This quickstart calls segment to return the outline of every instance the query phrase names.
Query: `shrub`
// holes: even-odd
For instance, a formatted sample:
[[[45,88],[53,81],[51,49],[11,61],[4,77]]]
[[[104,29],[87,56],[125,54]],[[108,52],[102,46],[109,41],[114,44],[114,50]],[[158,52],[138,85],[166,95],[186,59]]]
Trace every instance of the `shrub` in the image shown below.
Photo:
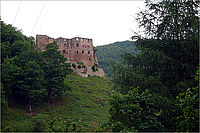
[[[55,117],[54,119],[50,120],[48,125],[49,127],[48,131],[51,132],[72,132],[76,131],[76,124],[70,120],[69,119],[61,118],[57,118]]]
[[[47,123],[44,118],[45,115],[41,114],[36,114],[38,115],[34,116],[32,121],[33,123],[32,122],[32,127],[31,131],[36,132],[45,132],[47,129]]]
[[[78,65],[78,69],[82,68],[81,67],[81,65]]]
[[[77,64],[82,65],[83,65],[85,64],[81,62],[77,62]]]
[[[74,62],[72,65],[73,68],[76,68],[76,64]]]
[[[95,69],[95,65],[93,65],[92,68],[93,72],[97,71]]]
[[[67,65],[71,67],[71,63],[66,63]]]

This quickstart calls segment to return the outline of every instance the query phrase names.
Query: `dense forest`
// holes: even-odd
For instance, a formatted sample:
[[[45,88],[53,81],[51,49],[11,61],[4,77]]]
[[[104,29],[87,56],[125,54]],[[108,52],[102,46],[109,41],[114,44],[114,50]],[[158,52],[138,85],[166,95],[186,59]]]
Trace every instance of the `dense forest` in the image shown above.
[[[133,44],[133,42],[131,41],[124,41],[120,42],[116,42],[112,44],[109,44],[101,46],[97,46],[96,48],[97,48],[96,54],[98,61],[100,69],[101,67],[104,70],[107,76],[112,77],[113,75],[113,65],[115,64],[119,64],[121,61],[121,57],[126,53],[134,54],[138,54],[139,52]]]
[[[116,132],[122,131],[123,132],[131,131],[136,132],[144,132],[148,131],[159,132],[163,131],[167,132],[171,131],[190,132],[199,132],[199,84],[198,80],[199,76],[199,27],[198,4],[196,1],[184,0],[165,0],[157,2],[146,1],[146,9],[141,11],[137,15],[137,20],[141,28],[144,29],[144,37],[136,33],[132,38],[134,40],[134,44],[141,52],[136,55],[127,53],[123,55],[124,64],[114,66],[114,75],[113,77],[115,94],[112,97],[110,103],[110,120],[103,128],[110,128]]]
[[[11,25],[1,21],[1,114],[2,118],[1,131],[8,132],[26,131],[39,132],[97,131],[106,132],[199,132],[199,26],[198,3],[194,0],[163,0],[154,2],[150,1],[145,1],[146,9],[138,12],[136,19],[139,24],[141,29],[144,29],[144,35],[140,35],[136,33],[132,36],[133,42],[127,41],[97,47],[97,55],[101,67],[107,72],[108,76],[112,76],[112,80],[107,77],[102,78],[94,76],[90,76],[86,78],[73,74],[70,64],[64,63],[68,60],[57,49],[56,42],[47,45],[44,52],[36,50],[35,38],[23,35],[21,31]]]

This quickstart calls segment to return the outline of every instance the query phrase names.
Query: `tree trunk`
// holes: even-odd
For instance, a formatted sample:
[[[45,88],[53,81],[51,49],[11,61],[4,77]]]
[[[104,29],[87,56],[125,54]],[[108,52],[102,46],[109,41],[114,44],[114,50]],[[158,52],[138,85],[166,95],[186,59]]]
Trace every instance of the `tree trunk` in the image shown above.
[[[31,100],[30,98],[30,103],[29,110],[32,116],[32,109],[31,104]]]

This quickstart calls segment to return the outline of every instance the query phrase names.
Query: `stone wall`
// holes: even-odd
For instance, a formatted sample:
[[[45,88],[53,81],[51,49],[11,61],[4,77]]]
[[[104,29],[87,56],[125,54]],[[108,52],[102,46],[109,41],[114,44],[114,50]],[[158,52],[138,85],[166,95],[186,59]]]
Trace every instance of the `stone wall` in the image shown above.
[[[67,57],[68,62],[80,62],[84,63],[84,65],[88,67],[88,68],[93,66],[94,64],[97,68],[98,66],[98,62],[96,57],[95,56],[95,50],[93,46],[93,42],[92,39],[77,37],[72,38],[70,39],[61,37],[56,39],[51,38],[46,35],[36,35],[36,45],[38,50],[42,50],[43,51],[45,50],[45,46],[49,43],[53,43],[53,42],[55,39],[58,46],[58,50],[66,57]],[[101,76],[105,74],[104,73],[102,69],[101,70]],[[99,75],[98,73],[97,75]]]

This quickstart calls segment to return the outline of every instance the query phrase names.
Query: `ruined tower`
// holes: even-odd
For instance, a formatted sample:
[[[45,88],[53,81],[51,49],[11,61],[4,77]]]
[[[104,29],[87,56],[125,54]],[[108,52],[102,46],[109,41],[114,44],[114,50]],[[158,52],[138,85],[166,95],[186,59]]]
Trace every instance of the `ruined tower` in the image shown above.
[[[75,37],[70,39],[68,38],[63,38],[61,37],[56,39],[49,37],[46,35],[36,35],[36,46],[38,50],[40,50],[44,51],[46,46],[48,43],[52,43],[55,41],[56,41],[58,48],[59,51],[66,57],[67,57],[67,62],[74,63],[80,62],[84,64],[86,67],[90,68],[93,66],[98,67],[98,62],[96,56],[95,58],[95,53],[96,49],[93,47],[93,43],[92,39],[87,38]],[[101,71],[101,75],[105,76],[104,75],[104,73],[102,69],[98,69]]]

